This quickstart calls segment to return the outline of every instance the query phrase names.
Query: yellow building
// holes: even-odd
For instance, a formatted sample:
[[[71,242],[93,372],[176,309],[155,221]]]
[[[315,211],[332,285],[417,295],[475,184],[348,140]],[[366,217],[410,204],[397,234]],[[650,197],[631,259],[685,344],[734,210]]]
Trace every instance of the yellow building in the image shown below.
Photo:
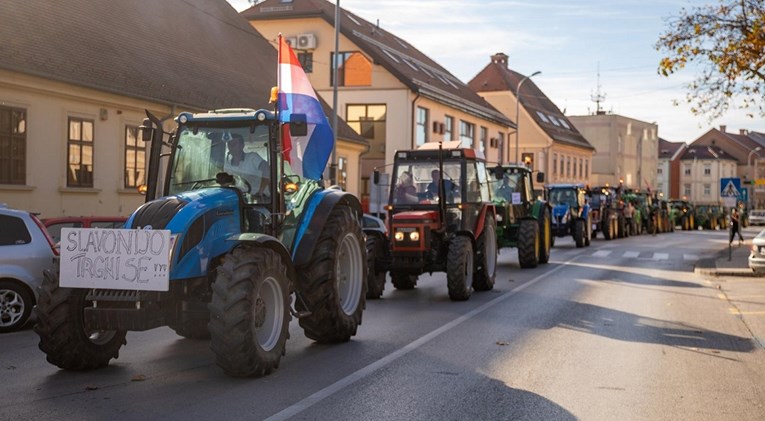
[[[491,62],[474,77],[468,84],[491,104],[506,115],[512,115],[517,117],[518,130],[511,134],[506,145],[502,148],[505,161],[517,161],[531,164],[533,169],[545,172],[547,183],[589,183],[592,168],[591,162],[595,149],[533,81],[530,76],[525,76],[508,68],[508,56],[502,52],[491,56]],[[516,95],[520,87],[520,96]]]
[[[64,5],[44,0],[6,0],[0,8],[0,118],[0,202],[10,207],[39,212],[41,217],[92,215],[128,215],[144,202],[144,197],[136,192],[136,186],[146,182],[147,146],[135,137],[147,110],[164,119],[166,131],[174,126],[172,118],[181,112],[233,107],[272,108],[268,103],[270,88],[276,84],[277,59],[276,49],[258,33],[224,0],[169,0],[153,3],[151,8],[137,7],[132,2],[110,2],[108,7],[94,7],[93,0],[71,0]],[[338,150],[349,191],[357,193],[359,155],[368,149],[367,142],[341,123]]]
[[[337,78],[337,112],[349,125],[370,142],[370,151],[362,157],[362,176],[365,187],[374,168],[379,168],[385,173],[385,164],[391,164],[395,150],[413,149],[426,142],[461,140],[464,146],[483,150],[488,160],[496,163],[499,159],[499,146],[514,128],[514,123],[452,74],[406,41],[344,9],[340,9],[340,29],[337,72],[333,71],[335,44],[335,4],[324,0],[307,1],[267,0],[241,12],[266,39],[275,42],[280,33],[293,45],[315,89],[328,103],[332,103],[334,95],[333,80]],[[362,189],[362,198],[370,191]]]

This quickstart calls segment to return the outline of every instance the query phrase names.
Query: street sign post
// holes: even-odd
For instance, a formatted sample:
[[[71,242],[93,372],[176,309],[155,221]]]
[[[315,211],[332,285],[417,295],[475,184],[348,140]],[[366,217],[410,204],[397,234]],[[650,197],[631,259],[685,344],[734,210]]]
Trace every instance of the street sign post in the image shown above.
[[[741,191],[742,191],[740,178],[736,177],[732,178],[720,178],[720,195],[723,200],[725,207],[736,207],[737,201],[741,199]]]

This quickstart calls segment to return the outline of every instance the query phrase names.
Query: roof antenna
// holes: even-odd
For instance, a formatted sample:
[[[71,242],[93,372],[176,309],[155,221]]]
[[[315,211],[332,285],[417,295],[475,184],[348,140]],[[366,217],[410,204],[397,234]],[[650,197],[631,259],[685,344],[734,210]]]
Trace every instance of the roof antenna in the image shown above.
[[[597,67],[597,90],[595,94],[591,94],[591,100],[596,103],[596,110],[595,115],[601,115],[606,113],[601,109],[601,102],[605,101],[606,96],[605,92],[601,93],[600,75],[599,66],[599,61]]]

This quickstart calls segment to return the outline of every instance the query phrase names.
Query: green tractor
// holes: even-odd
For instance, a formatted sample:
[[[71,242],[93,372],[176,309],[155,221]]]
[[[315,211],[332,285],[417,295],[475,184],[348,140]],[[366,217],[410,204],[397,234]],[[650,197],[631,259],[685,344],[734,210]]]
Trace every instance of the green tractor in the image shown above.
[[[489,169],[495,183],[492,190],[497,217],[497,240],[499,248],[514,247],[518,249],[518,257],[521,268],[532,268],[548,262],[553,242],[551,218],[551,205],[534,194],[534,178],[530,169],[524,165],[512,164],[503,164]],[[536,176],[536,183],[544,184],[544,173],[538,172]]]
[[[702,226],[699,222],[699,218],[709,223],[709,215],[705,214],[709,210],[705,208],[703,212],[699,212],[697,206],[695,209],[691,202],[683,199],[670,199],[670,205],[674,214],[674,219],[673,226],[679,225],[682,230],[694,230],[698,226]]]

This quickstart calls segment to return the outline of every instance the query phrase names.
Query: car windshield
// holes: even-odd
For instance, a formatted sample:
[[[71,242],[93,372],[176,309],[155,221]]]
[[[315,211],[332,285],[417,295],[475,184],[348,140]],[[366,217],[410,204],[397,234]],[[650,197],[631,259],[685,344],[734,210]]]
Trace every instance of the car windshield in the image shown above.
[[[234,185],[245,193],[248,201],[262,203],[269,201],[270,167],[268,148],[269,127],[265,125],[255,126],[253,131],[249,125],[241,127],[212,127],[182,126],[180,129],[170,175],[169,195],[202,188],[217,186],[216,174],[224,172],[234,176]]]

